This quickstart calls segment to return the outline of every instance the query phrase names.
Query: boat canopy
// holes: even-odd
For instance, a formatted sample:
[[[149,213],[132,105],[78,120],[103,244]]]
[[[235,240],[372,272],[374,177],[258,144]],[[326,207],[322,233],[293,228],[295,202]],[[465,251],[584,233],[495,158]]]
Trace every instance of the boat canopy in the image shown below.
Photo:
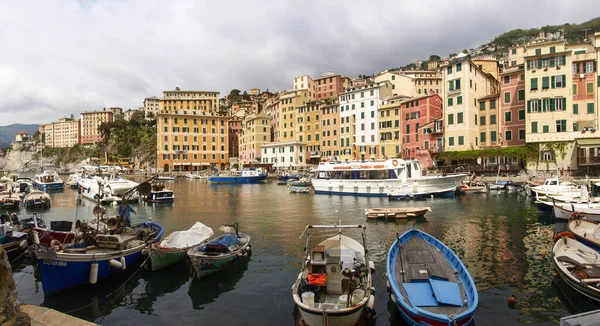
[[[178,248],[184,248],[199,244],[205,240],[213,236],[214,232],[211,228],[197,221],[189,230],[183,231],[176,231],[172,233],[163,240],[159,245],[163,247]]]

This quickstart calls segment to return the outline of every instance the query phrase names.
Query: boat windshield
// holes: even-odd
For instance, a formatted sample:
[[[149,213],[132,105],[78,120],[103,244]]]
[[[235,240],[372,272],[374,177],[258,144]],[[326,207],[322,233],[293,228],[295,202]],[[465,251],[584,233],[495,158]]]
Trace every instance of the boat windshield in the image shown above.
[[[371,180],[394,179],[398,178],[394,169],[384,169],[382,170],[358,170],[336,171],[320,171],[317,176],[318,179],[340,179]]]

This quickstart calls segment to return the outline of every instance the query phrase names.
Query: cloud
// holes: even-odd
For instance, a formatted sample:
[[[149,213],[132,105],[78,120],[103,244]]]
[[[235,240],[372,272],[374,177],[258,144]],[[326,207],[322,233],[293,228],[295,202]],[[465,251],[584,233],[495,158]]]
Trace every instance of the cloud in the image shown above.
[[[477,46],[510,29],[538,27],[550,24],[579,23],[592,18],[587,11],[595,6],[594,1],[578,1],[576,5],[556,0],[540,2],[510,0],[503,3],[467,0],[447,1],[385,1],[369,2],[347,1],[183,1],[169,2],[156,0],[90,1],[49,1],[0,2],[0,38],[3,44],[0,56],[0,124],[23,123],[47,123],[72,114],[78,117],[80,112],[114,106],[126,109],[141,107],[146,96],[162,96],[162,91],[175,88],[219,91],[223,95],[233,88],[246,89],[253,87],[274,90],[291,89],[293,77],[306,74],[316,77],[329,70],[350,76],[374,73],[387,68],[397,67],[436,54],[443,56]]]

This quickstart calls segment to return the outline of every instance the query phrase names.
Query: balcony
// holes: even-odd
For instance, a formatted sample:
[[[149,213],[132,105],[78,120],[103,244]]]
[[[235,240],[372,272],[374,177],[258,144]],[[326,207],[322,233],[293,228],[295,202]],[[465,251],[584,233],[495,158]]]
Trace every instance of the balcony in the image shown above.
[[[449,90],[448,93],[449,95],[456,94],[461,92],[461,89],[459,88],[457,89]]]
[[[433,146],[429,148],[429,152],[432,154],[438,154],[442,152],[443,151],[443,147],[441,146]]]
[[[442,127],[440,128],[436,128],[431,130],[431,134],[443,134],[444,132],[444,128]]]
[[[594,157],[579,157],[578,160],[578,165],[585,165],[583,166],[590,165],[600,165],[600,156],[596,156]]]

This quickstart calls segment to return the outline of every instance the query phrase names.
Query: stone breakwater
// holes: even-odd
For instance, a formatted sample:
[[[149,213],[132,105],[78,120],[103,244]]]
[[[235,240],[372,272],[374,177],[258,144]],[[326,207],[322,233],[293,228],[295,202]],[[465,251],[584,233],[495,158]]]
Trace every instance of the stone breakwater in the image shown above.
[[[13,172],[36,172],[40,171],[41,166],[48,164],[53,165],[56,158],[54,157],[39,159],[39,153],[37,156],[35,151],[30,151],[10,150],[4,157],[0,157],[0,171]],[[81,162],[65,164],[63,166],[57,167],[59,173],[73,173],[78,166],[85,164],[85,160]]]

